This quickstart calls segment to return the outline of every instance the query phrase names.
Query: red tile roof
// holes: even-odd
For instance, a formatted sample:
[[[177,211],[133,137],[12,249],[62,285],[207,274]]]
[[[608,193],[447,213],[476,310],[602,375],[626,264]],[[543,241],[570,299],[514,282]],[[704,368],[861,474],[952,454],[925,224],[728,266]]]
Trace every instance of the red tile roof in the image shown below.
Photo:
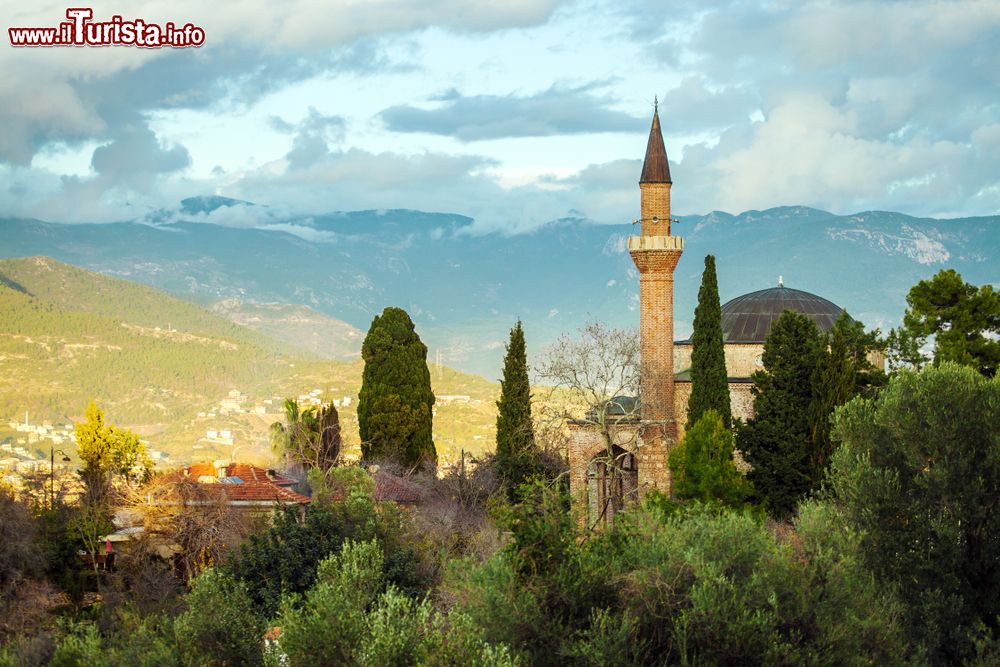
[[[220,479],[213,464],[207,463],[196,463],[168,474],[168,477],[178,480],[185,479],[198,482],[209,477],[215,481],[203,483],[205,488],[215,492],[224,493],[227,500],[234,503],[258,503],[307,504],[311,502],[310,498],[285,487],[297,484],[295,479],[274,472],[269,476],[267,470],[250,464],[233,463],[226,466],[226,478]]]
[[[258,481],[266,482],[280,486],[294,486],[299,482],[294,479],[273,471],[271,477],[268,476],[268,470],[251,464],[239,463],[230,463],[226,468],[226,477],[238,477],[246,483]],[[194,463],[185,468],[189,477],[196,479],[203,476],[218,477],[216,469],[212,463]]]

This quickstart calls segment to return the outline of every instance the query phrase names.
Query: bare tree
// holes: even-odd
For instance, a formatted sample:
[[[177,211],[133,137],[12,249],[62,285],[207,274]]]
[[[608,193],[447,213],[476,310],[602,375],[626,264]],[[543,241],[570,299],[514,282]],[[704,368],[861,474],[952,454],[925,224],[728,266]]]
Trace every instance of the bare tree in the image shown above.
[[[175,553],[175,558],[183,575],[189,579],[213,564],[221,562],[249,533],[252,527],[250,517],[230,505],[221,485],[201,484],[194,480],[158,477],[142,488],[136,490],[129,498],[128,507],[141,516],[146,538]]]
[[[544,353],[534,370],[538,382],[549,387],[543,399],[538,432],[549,436],[541,440],[563,438],[568,444],[569,436],[566,425],[570,424],[599,434],[603,444],[603,451],[592,459],[587,470],[594,516],[590,528],[607,521],[629,501],[639,495],[634,454],[638,438],[640,374],[640,344],[637,330],[612,328],[598,321],[591,321],[579,329],[575,338],[564,334]]]

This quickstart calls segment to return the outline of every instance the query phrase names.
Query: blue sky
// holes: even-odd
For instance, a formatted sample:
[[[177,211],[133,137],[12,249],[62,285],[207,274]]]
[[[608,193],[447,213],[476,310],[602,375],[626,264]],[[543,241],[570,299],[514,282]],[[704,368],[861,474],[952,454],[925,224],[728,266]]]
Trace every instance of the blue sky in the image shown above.
[[[674,182],[674,209],[679,214],[803,204],[841,213],[879,208],[936,217],[996,214],[1000,206],[1000,2],[803,2],[478,0],[341,0],[123,2],[94,8],[97,20],[115,13],[156,22],[195,23],[206,28],[206,44],[197,50],[143,50],[129,47],[29,49],[0,49],[0,214],[69,222],[121,220],[176,206],[182,197],[214,193],[268,204],[263,221],[244,211],[218,222],[250,225],[273,224],[285,214],[380,208],[410,208],[469,214],[481,230],[525,231],[552,219],[574,214],[601,223],[621,223],[636,216],[636,187],[654,96],[658,96]],[[6,26],[57,25],[66,4],[0,1]]]

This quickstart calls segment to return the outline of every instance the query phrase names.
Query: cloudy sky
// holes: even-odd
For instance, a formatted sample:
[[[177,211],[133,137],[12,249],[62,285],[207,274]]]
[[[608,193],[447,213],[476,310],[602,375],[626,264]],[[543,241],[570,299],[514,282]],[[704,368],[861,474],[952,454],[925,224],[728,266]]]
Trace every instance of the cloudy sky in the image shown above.
[[[132,219],[198,194],[217,194],[260,202],[283,214],[398,207],[467,214],[483,229],[525,230],[557,217],[576,214],[601,223],[620,223],[636,216],[636,187],[654,96],[658,96],[674,181],[674,210],[681,214],[802,204],[842,213],[878,208],[938,217],[995,214],[1000,210],[1000,7],[998,1],[892,2],[785,0],[754,2],[639,0],[238,0],[120,1],[95,8],[97,20],[111,15],[204,26],[207,43],[198,49],[78,48],[12,49],[4,35],[0,59],[0,214],[69,222]],[[66,3],[0,1],[5,27],[55,25],[65,17]]]

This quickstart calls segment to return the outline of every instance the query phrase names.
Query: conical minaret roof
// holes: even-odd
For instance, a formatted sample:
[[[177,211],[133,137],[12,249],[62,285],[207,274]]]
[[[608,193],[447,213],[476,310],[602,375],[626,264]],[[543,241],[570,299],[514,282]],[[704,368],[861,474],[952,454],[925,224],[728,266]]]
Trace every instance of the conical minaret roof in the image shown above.
[[[640,183],[672,183],[658,115],[658,105],[655,107],[641,176]]]

